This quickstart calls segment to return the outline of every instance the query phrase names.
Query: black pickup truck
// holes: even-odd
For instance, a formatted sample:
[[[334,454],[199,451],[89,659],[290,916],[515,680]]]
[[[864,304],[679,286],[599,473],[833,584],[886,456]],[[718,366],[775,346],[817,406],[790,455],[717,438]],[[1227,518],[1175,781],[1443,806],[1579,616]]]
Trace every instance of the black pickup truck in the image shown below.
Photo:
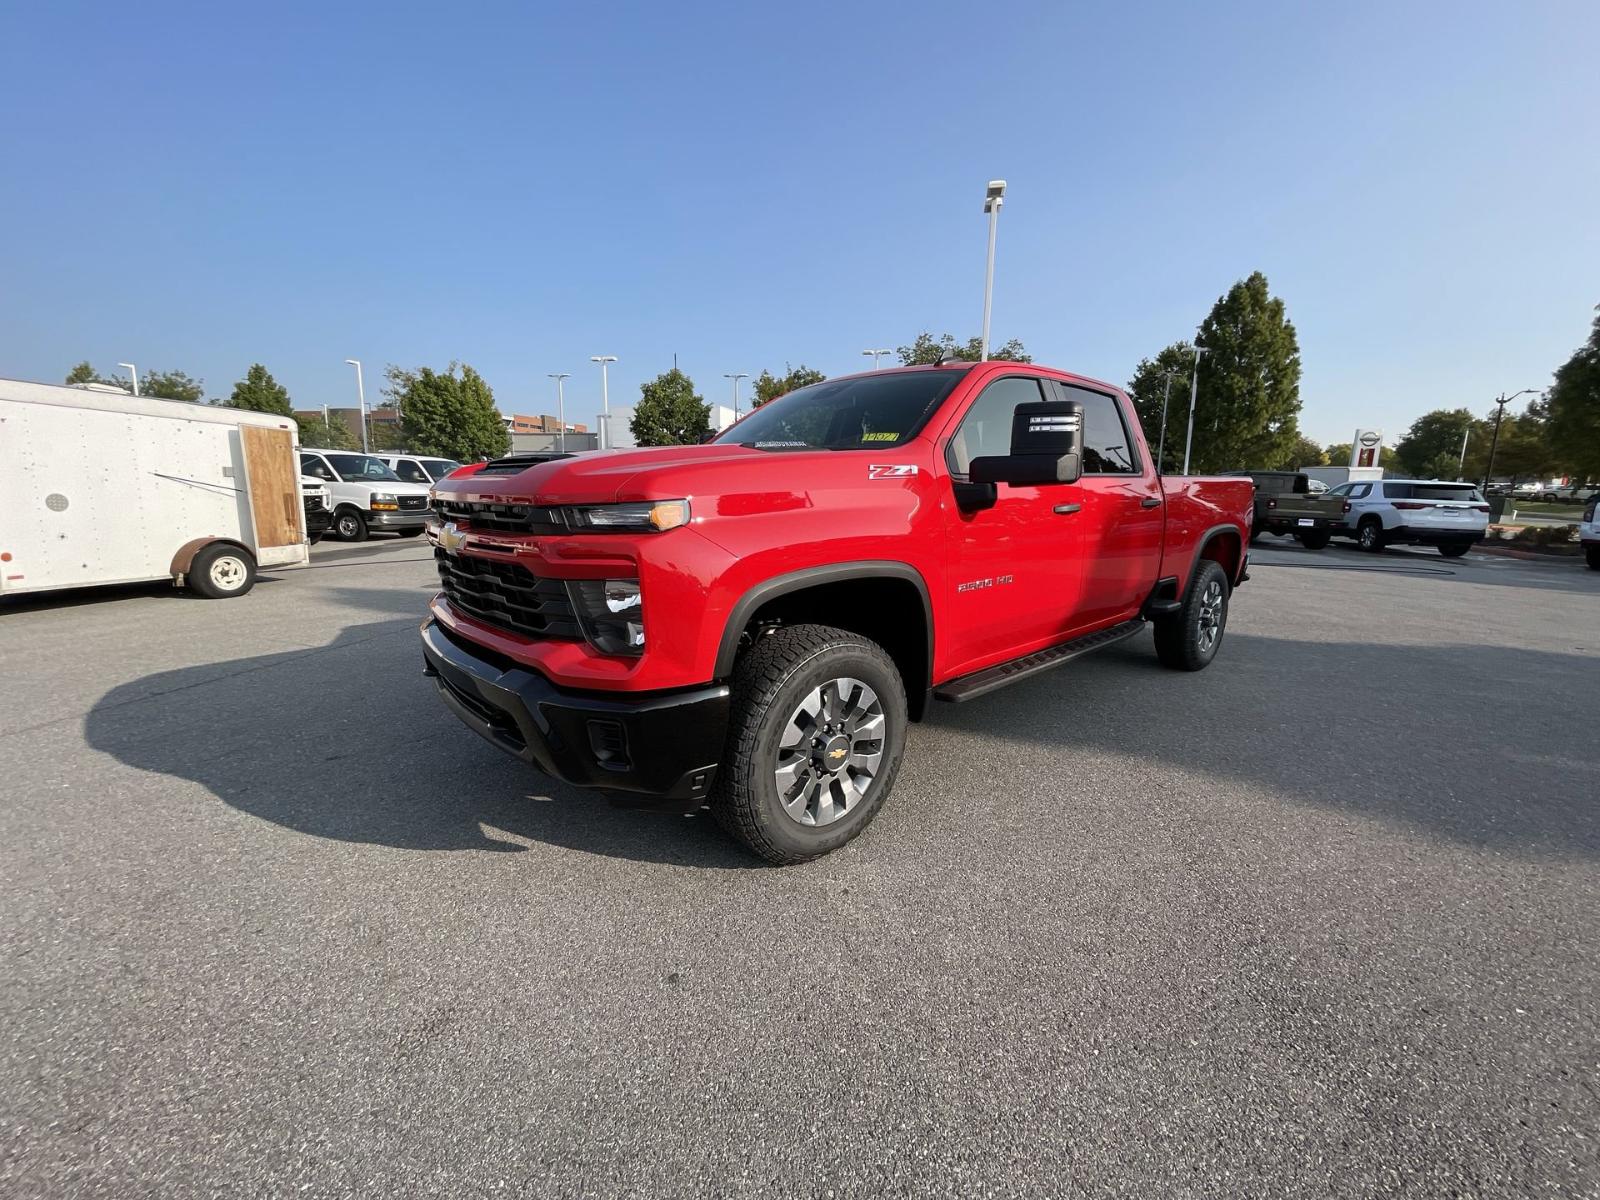
[[[1250,539],[1253,543],[1264,533],[1293,536],[1309,549],[1322,549],[1330,540],[1333,527],[1343,520],[1343,498],[1311,493],[1311,479],[1303,473],[1286,471],[1238,471],[1225,474],[1248,476],[1255,484],[1253,523]]]

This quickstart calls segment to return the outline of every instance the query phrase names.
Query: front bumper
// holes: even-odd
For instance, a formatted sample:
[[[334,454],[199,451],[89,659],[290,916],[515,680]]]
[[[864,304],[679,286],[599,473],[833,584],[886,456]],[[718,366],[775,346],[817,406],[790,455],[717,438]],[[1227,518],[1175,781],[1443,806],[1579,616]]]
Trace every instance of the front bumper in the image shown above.
[[[326,508],[305,508],[304,515],[305,526],[308,536],[315,536],[323,534],[331,527],[333,514]]]
[[[363,514],[368,528],[386,530],[421,528],[427,524],[430,514],[425,508],[420,510],[367,511]]]
[[[710,685],[685,691],[645,693],[594,693],[558,688],[536,672],[451,633],[432,618],[421,627],[425,674],[434,679],[444,702],[466,725],[503,751],[569,784],[681,802],[696,808],[709,793],[724,746],[729,710],[729,687]]]

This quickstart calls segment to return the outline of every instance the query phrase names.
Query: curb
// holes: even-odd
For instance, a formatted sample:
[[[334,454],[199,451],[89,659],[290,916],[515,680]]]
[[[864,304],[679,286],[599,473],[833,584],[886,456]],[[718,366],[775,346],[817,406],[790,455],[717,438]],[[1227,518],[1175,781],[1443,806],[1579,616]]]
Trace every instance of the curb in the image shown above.
[[[1473,546],[1473,552],[1528,561],[1559,562],[1565,561],[1574,562],[1583,562],[1582,551],[1576,553],[1546,552],[1516,548],[1495,546],[1484,542],[1479,542]]]

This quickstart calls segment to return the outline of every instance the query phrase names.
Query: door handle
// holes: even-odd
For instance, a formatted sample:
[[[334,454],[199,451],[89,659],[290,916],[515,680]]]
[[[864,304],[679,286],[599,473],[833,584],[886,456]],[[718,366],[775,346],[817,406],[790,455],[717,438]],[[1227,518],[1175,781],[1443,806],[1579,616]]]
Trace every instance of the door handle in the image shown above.
[[[1149,509],[1157,507],[1161,504],[1161,499],[1154,497],[1147,497],[1141,500],[1141,508],[1145,509]]]
[[[1059,515],[1069,515],[1080,512],[1082,505],[1078,503],[1067,503],[1054,506],[1053,512]]]

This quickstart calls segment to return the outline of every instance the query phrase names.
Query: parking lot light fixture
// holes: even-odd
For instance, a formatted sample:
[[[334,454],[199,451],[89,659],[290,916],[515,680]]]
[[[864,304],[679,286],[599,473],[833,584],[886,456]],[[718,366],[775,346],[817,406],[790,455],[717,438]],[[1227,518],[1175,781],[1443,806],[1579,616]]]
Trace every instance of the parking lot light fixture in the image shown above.
[[[879,349],[867,349],[860,352],[865,356],[871,356],[873,360],[873,370],[879,369],[879,361],[881,357],[888,355],[893,352],[887,348]]]
[[[120,363],[116,364],[129,370],[132,383],[132,395],[136,397],[140,396],[137,374],[135,365],[131,363]]]
[[[1183,469],[1182,474],[1189,475],[1193,431],[1198,385],[1198,364],[1202,354],[1209,351],[1197,343],[1193,346],[1194,356],[1191,383],[1191,403],[1188,419]]]
[[[732,380],[733,400],[733,413],[735,422],[739,417],[739,380],[749,377],[747,373],[724,373],[724,377]]]
[[[998,216],[1007,186],[1005,180],[991,180],[987,186],[984,210],[989,215],[988,247],[985,280],[982,328],[980,350],[980,361],[986,361],[988,357],[995,253]]]
[[[609,364],[617,361],[617,356],[613,355],[590,356],[590,361],[600,364],[602,376],[602,418],[600,422],[600,449],[610,449],[610,422],[607,368]]]
[[[363,453],[368,453],[368,425],[364,397],[364,388],[362,366],[360,360],[346,359],[346,364],[355,366],[358,389],[358,408],[361,426],[362,448]]]
[[[564,390],[564,379],[569,377],[570,373],[549,373],[548,377],[556,380],[558,389],[558,450],[564,453],[565,447]]]
[[[1177,376],[1177,372],[1169,370],[1163,373],[1164,382],[1163,401],[1156,465],[1156,474],[1163,474],[1164,447],[1167,424],[1168,405],[1172,380]]]
[[[1482,483],[1482,488],[1486,492],[1492,475],[1500,431],[1506,405],[1522,395],[1538,393],[1538,389],[1527,388],[1507,396],[1504,392],[1495,402],[1498,406],[1485,472]]]

